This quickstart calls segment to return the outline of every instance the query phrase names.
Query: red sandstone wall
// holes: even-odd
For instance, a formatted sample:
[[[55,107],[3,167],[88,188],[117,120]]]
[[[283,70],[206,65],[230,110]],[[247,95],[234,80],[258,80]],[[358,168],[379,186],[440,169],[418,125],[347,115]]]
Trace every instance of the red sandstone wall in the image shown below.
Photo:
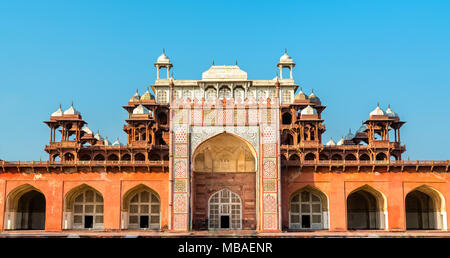
[[[282,224],[283,228],[289,227],[289,200],[292,194],[298,190],[308,185],[312,186],[320,190],[328,197],[329,209],[329,229],[333,231],[343,231],[347,229],[347,218],[346,214],[347,196],[354,190],[367,184],[384,195],[386,200],[389,221],[388,230],[395,231],[402,231],[406,229],[405,223],[405,208],[404,201],[408,193],[418,187],[424,185],[430,186],[441,193],[445,200],[445,206],[449,208],[450,190],[449,175],[446,173],[402,172],[389,172],[377,170],[374,172],[353,172],[349,171],[343,172],[316,172],[305,169],[300,173],[298,168],[293,167],[288,169],[282,168]],[[449,220],[448,214],[446,219]]]
[[[168,224],[168,177],[168,173],[105,173],[94,172],[90,173],[59,173],[45,174],[6,173],[1,174],[0,185],[0,230],[4,230],[4,219],[7,197],[11,191],[24,184],[29,184],[38,189],[43,193],[46,199],[46,214],[45,227],[47,231],[62,231],[64,197],[69,191],[75,187],[85,184],[94,188],[102,194],[104,199],[104,230],[120,230],[122,198],[127,191],[140,184],[144,184],[158,193],[161,203],[161,228]]]
[[[405,230],[405,214],[404,201],[407,194],[417,187],[424,185],[430,186],[438,191],[443,195],[446,207],[449,207],[450,191],[449,175],[445,173],[405,172],[388,172],[384,171],[370,172],[314,172],[305,168],[300,174],[298,168],[282,169],[282,221],[283,227],[289,227],[289,197],[297,190],[307,185],[314,186],[328,196],[330,223],[330,231],[346,231],[346,199],[349,193],[358,188],[367,184],[382,193],[386,199],[389,222],[388,229],[394,231]],[[45,196],[47,204],[46,213],[46,231],[60,231],[62,227],[63,204],[65,194],[72,189],[82,184],[86,184],[98,190],[104,196],[104,229],[109,230],[120,230],[120,219],[122,196],[130,189],[140,184],[145,184],[159,194],[161,201],[161,226],[168,225],[168,173],[159,172],[155,173],[111,173],[92,172],[88,173],[2,173],[0,179],[0,230],[4,229],[4,217],[7,198],[11,191],[24,184],[29,184],[40,190]],[[255,186],[255,182],[249,183],[245,186]],[[216,185],[224,180],[220,179],[219,181],[214,181]],[[235,188],[230,190],[238,192]],[[447,220],[450,220],[447,214]]]

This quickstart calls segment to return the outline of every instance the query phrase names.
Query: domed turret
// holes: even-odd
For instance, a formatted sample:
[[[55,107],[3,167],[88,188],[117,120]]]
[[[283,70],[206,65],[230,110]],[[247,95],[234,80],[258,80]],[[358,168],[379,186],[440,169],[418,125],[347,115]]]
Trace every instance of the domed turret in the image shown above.
[[[331,138],[330,139],[326,144],[326,146],[335,146],[336,145],[335,141]]]
[[[155,99],[154,95],[151,94],[148,87],[147,86],[147,90],[140,98],[141,101],[153,100]]]
[[[308,97],[302,90],[302,88],[300,88],[300,90],[295,97],[295,100],[301,100],[299,101],[307,100],[308,98]]]
[[[134,107],[133,114],[149,114],[150,112],[150,110],[149,110],[141,104],[139,104],[139,107],[138,105],[135,109]]]
[[[337,143],[336,145],[343,145],[344,143],[344,139],[342,136],[341,138]]]
[[[93,131],[87,126],[86,126],[82,128],[82,131],[88,134],[93,134]]]
[[[74,108],[73,103],[72,101],[72,104],[70,108],[64,111],[64,115],[80,115],[80,112],[79,112]]]
[[[357,131],[357,133],[363,133],[368,129],[366,125],[364,123]]]
[[[352,140],[355,136],[351,131],[351,129],[349,129],[349,133],[344,137],[344,140]]]
[[[289,63],[293,62],[293,60],[287,53],[286,51],[280,58],[280,63]]]
[[[52,113],[51,116],[54,117],[59,116],[63,116],[63,112],[61,108],[61,105],[60,105],[58,110]]]
[[[140,96],[137,89],[136,88],[136,93],[130,98],[129,102],[139,102],[141,97]]]
[[[163,48],[163,53],[159,56],[157,60],[154,64],[157,69],[157,80],[161,79],[160,78],[160,69],[162,68],[166,68],[167,70],[167,77],[164,79],[170,79],[170,77],[169,76],[171,67],[173,66],[168,56],[166,56],[165,51]]]
[[[170,60],[168,56],[166,56],[165,51],[163,48],[163,53],[159,56],[156,62],[159,63],[170,63]]]
[[[307,107],[302,110],[300,114],[303,115],[313,115],[317,114],[317,113],[316,109],[312,107],[309,104]]]
[[[103,137],[99,134],[99,130],[98,130],[96,135],[93,137],[99,141],[102,141],[103,139]]]
[[[381,116],[385,115],[384,111],[379,107],[379,103],[376,108],[370,113],[370,116],[377,115],[377,116]]]
[[[112,145],[115,146],[122,146],[122,143],[120,142],[118,136],[117,139]]]
[[[397,113],[393,112],[390,108],[390,105],[388,105],[388,108],[385,113],[386,113],[387,116],[391,118],[397,118],[399,117]]]
[[[280,72],[280,79],[283,79],[283,68],[289,68],[289,79],[293,79],[292,72],[292,70],[295,65],[292,58],[287,54],[287,50],[285,48],[285,52],[280,58],[280,60],[277,66],[279,68]]]
[[[111,144],[106,136],[106,139],[104,141],[104,145],[107,146],[111,145]]]
[[[309,101],[319,103],[321,102],[319,98],[320,97],[318,97],[314,94],[314,90],[312,90],[312,92],[309,96],[309,98],[308,96]]]

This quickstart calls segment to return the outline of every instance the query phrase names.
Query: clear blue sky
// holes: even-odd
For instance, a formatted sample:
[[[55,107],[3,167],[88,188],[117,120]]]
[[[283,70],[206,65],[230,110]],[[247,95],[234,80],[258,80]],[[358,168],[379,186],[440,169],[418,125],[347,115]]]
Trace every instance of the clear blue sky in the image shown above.
[[[90,128],[113,140],[118,136],[126,143],[126,135],[122,130],[127,114],[123,107],[138,87],[141,93],[156,79],[153,63],[164,48],[174,64],[175,79],[200,79],[202,72],[209,68],[213,57],[216,64],[233,64],[236,58],[240,67],[248,73],[249,79],[272,79],[276,71],[276,64],[286,47],[297,64],[294,70],[294,78],[307,94],[313,89],[327,107],[323,115],[327,129],[323,139],[327,142],[331,135],[336,141],[350,129],[356,130],[380,101],[383,110],[389,105],[407,122],[402,129],[401,138],[407,149],[403,159],[450,159],[450,134],[449,102],[450,93],[450,1],[238,1],[0,1],[0,158],[7,160],[45,160],[49,157],[43,150],[49,139],[50,131],[44,123],[60,104],[67,109],[73,101]]]

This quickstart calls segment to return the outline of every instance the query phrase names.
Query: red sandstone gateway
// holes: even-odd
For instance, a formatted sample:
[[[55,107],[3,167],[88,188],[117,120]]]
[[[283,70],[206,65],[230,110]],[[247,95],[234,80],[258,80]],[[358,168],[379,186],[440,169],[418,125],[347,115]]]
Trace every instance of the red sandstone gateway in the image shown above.
[[[169,232],[188,231],[274,232],[309,230],[335,231],[364,230],[398,231],[424,229],[447,231],[446,200],[450,199],[448,176],[450,161],[402,161],[402,153],[406,150],[400,139],[400,128],[405,124],[389,106],[385,111],[378,105],[360,128],[336,142],[331,139],[325,144],[321,143],[325,127],[321,115],[325,108],[314,92],[308,96],[302,90],[294,97],[298,87],[292,78],[293,60],[285,53],[278,64],[280,75],[271,80],[247,80],[247,74],[237,66],[212,66],[202,74],[202,80],[176,80],[169,76],[172,64],[164,52],[156,61],[157,78],[152,88],[157,98],[148,90],[141,96],[137,91],[124,108],[129,115],[123,128],[128,137],[127,143],[113,142],[92,131],[73,105],[64,111],[61,107],[45,122],[50,129],[50,143],[44,147],[49,154],[49,161],[1,161],[0,192],[0,230],[23,230],[68,231],[90,229],[101,231],[152,230]],[[167,78],[161,78],[160,70],[167,70]],[[283,77],[283,70],[289,70],[288,76]]]

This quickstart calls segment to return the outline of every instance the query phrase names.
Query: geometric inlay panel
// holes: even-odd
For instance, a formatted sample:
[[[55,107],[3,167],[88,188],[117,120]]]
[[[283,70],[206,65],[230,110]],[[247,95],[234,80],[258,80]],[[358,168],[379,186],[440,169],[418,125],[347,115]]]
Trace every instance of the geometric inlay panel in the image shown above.
[[[264,179],[263,182],[263,191],[266,192],[276,192],[277,187],[276,184],[277,183],[276,179]]]
[[[263,228],[267,230],[268,229],[277,229],[277,227],[276,214],[270,213],[265,213],[264,216]]]
[[[174,212],[175,213],[183,213],[187,212],[187,198],[186,194],[174,194],[173,206]]]
[[[174,177],[177,178],[185,178],[187,177],[186,168],[186,160],[184,159],[176,159],[174,162]]]
[[[266,178],[276,178],[276,170],[277,172],[276,166],[275,159],[264,159],[263,166],[263,177]]]
[[[174,149],[174,156],[177,157],[187,157],[187,145],[185,144],[175,144]]]
[[[187,192],[187,186],[186,188],[187,180],[185,179],[175,179],[174,182],[174,192]]]
[[[264,157],[276,157],[276,149],[277,145],[274,143],[270,143],[268,144],[264,144],[263,147],[263,151]]]
[[[265,194],[264,197],[264,212],[276,212],[277,210],[277,199],[275,194]]]

